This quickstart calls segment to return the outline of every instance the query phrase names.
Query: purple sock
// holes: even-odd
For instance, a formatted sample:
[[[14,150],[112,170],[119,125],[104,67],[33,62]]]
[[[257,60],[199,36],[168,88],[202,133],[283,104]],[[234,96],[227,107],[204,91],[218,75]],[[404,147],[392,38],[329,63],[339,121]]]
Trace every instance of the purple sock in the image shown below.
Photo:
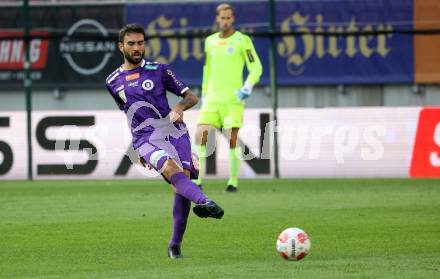
[[[197,204],[201,204],[206,202],[207,198],[196,184],[195,184],[182,172],[178,172],[171,177],[171,182],[175,187],[178,193],[188,199]]]
[[[180,245],[181,244],[186,227],[191,205],[191,201],[187,199],[178,193],[174,193],[173,217],[173,231],[172,238],[169,244],[170,247],[176,245]]]

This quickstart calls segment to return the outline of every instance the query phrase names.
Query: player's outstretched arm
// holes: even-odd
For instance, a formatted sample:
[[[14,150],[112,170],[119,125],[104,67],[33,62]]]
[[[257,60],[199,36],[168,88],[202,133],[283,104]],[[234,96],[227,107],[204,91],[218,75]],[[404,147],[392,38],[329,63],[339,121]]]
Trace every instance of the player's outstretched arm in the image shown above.
[[[189,109],[198,103],[198,97],[192,93],[192,91],[188,89],[184,94],[183,92],[183,99],[175,106],[174,107],[170,113],[170,120],[173,122],[183,122],[183,111]]]

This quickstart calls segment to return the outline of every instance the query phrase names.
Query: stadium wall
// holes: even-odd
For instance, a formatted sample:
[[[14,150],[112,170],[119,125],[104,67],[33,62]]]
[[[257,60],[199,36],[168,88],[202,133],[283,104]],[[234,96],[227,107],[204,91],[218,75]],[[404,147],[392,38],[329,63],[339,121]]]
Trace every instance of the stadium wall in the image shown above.
[[[440,107],[429,107],[387,108],[382,107],[360,108],[351,108],[296,109],[282,108],[278,110],[279,123],[271,122],[271,109],[248,109],[245,113],[244,126],[239,133],[244,152],[240,178],[273,177],[273,132],[277,130],[279,138],[280,177],[440,177]],[[102,110],[98,111],[33,111],[33,170],[35,179],[110,179],[133,178],[158,178],[157,173],[146,170],[139,165],[130,162],[138,162],[130,145],[130,134],[123,114],[113,110]],[[25,179],[27,167],[26,116],[22,111],[0,112],[0,179]],[[209,177],[222,178],[228,175],[227,159],[228,153],[227,141],[223,135],[217,134],[218,144],[208,160]],[[184,115],[191,135],[194,134],[198,110],[191,110]]]
[[[395,107],[440,105],[440,85],[402,85],[396,84],[394,85],[353,85],[339,86],[331,85],[313,86],[291,86],[278,88],[278,99],[279,107],[288,108],[298,108],[305,107],[309,108],[340,107],[382,106]],[[34,90],[32,97],[33,110],[97,110],[116,109],[115,105],[105,88],[97,89],[69,89],[55,88],[51,90]],[[8,111],[25,110],[25,92],[15,90],[5,91],[0,90],[0,99],[9,101],[0,102],[0,111]],[[269,88],[260,86],[255,89],[254,95],[247,102],[247,108],[268,108],[272,106],[272,98]],[[169,98],[172,104],[176,102],[176,98],[170,93]],[[199,87],[192,87],[193,92],[200,95]]]
[[[318,115],[332,111],[327,117],[356,129],[362,126],[343,113],[359,111],[384,116],[375,120],[395,128],[394,122],[386,122],[395,115],[385,111],[404,111],[406,121],[417,121],[423,106],[440,106],[440,55],[438,49],[440,39],[438,17],[440,5],[438,0],[367,1],[338,0],[334,1],[276,1],[276,18],[277,32],[285,34],[277,37],[276,46],[279,109],[281,123],[292,115],[301,119],[306,115]],[[35,123],[54,113],[64,116],[87,116],[72,119],[86,125],[78,129],[93,129],[105,126],[102,115],[114,116],[116,106],[103,88],[104,78],[121,63],[120,53],[116,47],[117,31],[126,22],[136,22],[144,25],[149,38],[146,50],[146,58],[170,64],[198,94],[203,60],[203,36],[197,36],[197,32],[211,33],[215,30],[213,19],[216,2],[206,1],[181,1],[173,3],[130,1],[91,1],[85,6],[74,0],[57,6],[57,0],[37,5],[33,2],[30,12],[31,36],[32,115]],[[26,102],[22,89],[24,52],[22,6],[12,3],[5,7],[3,1],[0,5],[0,73],[0,178],[22,178],[26,168],[26,144],[24,135]],[[235,1],[237,26],[241,31],[255,35],[253,39],[264,66],[264,74],[254,94],[247,103],[247,114],[256,112],[261,125],[271,114],[272,96],[269,87],[269,43],[267,1]],[[241,175],[245,177],[273,175],[266,170],[274,163],[256,159],[247,161]],[[72,175],[76,177],[114,177],[114,173],[103,168],[103,162],[92,160],[81,152],[86,166],[79,169],[84,172],[96,163],[93,173]],[[46,165],[50,164],[53,142],[43,138],[43,142],[34,141],[36,161]],[[408,155],[397,169],[398,162],[389,163],[392,169],[382,173],[373,168],[376,176],[408,176]],[[343,169],[338,164],[332,172],[334,176],[363,175],[356,169],[345,173],[337,172]],[[438,146],[437,125],[425,135],[428,140],[434,139],[433,151]],[[218,154],[216,175],[223,176],[220,150]],[[422,159],[431,160],[429,149]],[[190,124],[195,123],[195,115],[188,119]],[[109,131],[108,138],[120,132]],[[414,133],[406,132],[405,137],[414,137]],[[293,169],[300,169],[301,165],[291,164]],[[47,132],[61,130],[52,126]],[[330,145],[326,147],[330,153],[335,152]],[[314,127],[319,124],[310,121],[309,126]],[[326,135],[335,142],[336,136]],[[317,172],[316,176],[331,175]],[[39,179],[37,164],[34,169]],[[171,104],[177,100],[171,96]],[[74,121],[68,117],[62,121]],[[32,134],[38,139],[35,129]],[[188,116],[197,114],[194,110]],[[125,160],[123,167],[128,168]]]

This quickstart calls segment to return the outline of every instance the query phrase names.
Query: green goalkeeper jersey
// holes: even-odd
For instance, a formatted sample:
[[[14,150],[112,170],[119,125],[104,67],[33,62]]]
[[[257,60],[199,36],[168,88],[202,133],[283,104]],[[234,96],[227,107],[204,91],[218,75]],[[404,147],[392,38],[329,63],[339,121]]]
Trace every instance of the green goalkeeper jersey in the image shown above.
[[[246,80],[249,83],[253,86],[258,82],[262,72],[262,66],[251,40],[248,36],[236,30],[229,38],[220,38],[218,33],[213,34],[206,38],[205,43],[205,65],[203,71],[203,76],[202,91],[204,103],[217,104],[234,104],[238,102],[236,93],[243,85],[243,70],[245,63],[249,73]]]

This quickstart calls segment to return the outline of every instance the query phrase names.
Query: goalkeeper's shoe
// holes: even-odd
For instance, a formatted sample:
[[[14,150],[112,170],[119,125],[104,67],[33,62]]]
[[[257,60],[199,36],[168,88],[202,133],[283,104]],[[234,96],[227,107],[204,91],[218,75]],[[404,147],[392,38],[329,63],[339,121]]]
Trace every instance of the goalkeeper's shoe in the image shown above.
[[[227,192],[237,192],[237,187],[236,187],[232,185],[228,185],[226,189],[224,190]]]
[[[198,204],[193,207],[193,211],[198,217],[203,218],[211,217],[212,218],[220,219],[223,217],[224,213],[223,209],[213,201],[210,200],[202,204]]]
[[[168,257],[172,259],[175,259],[182,258],[181,250],[180,246],[176,245],[173,245],[168,247]]]

